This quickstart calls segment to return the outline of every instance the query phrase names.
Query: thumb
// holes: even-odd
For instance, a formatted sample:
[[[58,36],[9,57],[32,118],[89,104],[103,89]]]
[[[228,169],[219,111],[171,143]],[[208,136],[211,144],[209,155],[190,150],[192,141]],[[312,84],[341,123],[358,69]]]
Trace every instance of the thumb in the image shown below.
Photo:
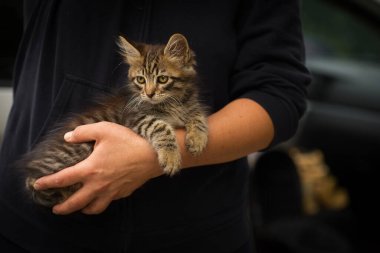
[[[65,133],[64,137],[65,141],[69,142],[73,140],[72,139],[73,131],[72,131]]]
[[[94,123],[85,125],[82,125],[77,127],[72,131],[65,133],[64,138],[66,142],[70,142],[77,143],[95,141],[99,139],[101,135],[102,128],[106,127],[102,125],[103,121],[98,123]]]

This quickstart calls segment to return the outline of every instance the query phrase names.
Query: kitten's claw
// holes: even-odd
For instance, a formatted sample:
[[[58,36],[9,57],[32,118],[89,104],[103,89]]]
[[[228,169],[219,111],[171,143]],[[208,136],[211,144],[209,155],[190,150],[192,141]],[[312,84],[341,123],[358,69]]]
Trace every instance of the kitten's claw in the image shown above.
[[[176,148],[175,150],[169,150],[171,151],[166,150],[162,150],[158,152],[158,158],[160,166],[163,168],[164,173],[169,175],[172,176],[178,172],[179,172],[181,164],[181,157],[179,152]]]
[[[196,156],[200,154],[205,148],[207,144],[208,138],[208,134],[200,131],[194,132],[196,131],[193,131],[186,134],[186,142],[185,142],[187,150],[193,155]]]

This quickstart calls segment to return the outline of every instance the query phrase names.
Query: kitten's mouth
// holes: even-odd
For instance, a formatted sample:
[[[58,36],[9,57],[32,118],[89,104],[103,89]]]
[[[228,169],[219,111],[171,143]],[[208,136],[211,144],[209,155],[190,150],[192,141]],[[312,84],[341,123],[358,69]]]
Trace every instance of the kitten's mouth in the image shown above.
[[[145,97],[142,97],[142,100],[145,102],[152,104],[159,104],[165,101],[165,98],[158,98],[154,96],[152,97],[143,96]]]

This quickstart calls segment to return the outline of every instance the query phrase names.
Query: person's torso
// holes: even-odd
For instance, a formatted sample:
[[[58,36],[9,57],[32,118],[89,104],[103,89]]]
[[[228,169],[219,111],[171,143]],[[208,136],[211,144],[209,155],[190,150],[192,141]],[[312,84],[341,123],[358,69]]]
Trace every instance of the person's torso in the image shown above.
[[[41,233],[55,237],[64,236],[66,240],[81,244],[85,247],[120,249],[132,230],[136,240],[147,238],[163,244],[175,239],[166,238],[167,234],[177,234],[179,238],[185,236],[199,238],[199,231],[213,231],[229,222],[234,223],[244,211],[235,208],[243,205],[246,189],[244,182],[247,172],[245,160],[236,162],[187,170],[172,178],[160,177],[149,182],[127,199],[114,202],[102,215],[88,216],[77,214],[62,217],[53,215],[48,210],[43,210],[27,201],[19,188],[22,184],[17,174],[11,171],[11,165],[18,157],[32,148],[53,124],[70,112],[79,112],[93,97],[125,84],[127,66],[122,64],[115,41],[118,35],[122,34],[131,40],[149,43],[166,43],[172,33],[182,33],[188,38],[190,46],[196,54],[202,98],[212,111],[218,110],[229,102],[229,79],[236,56],[236,18],[239,1],[164,0],[160,1],[90,1],[45,1],[41,0],[30,6],[26,29],[15,70],[15,98],[0,155],[0,202],[10,211],[31,227],[37,228]],[[91,240],[79,238],[81,234],[90,232]],[[187,226],[188,232],[172,232]],[[116,241],[101,240],[105,236]]]

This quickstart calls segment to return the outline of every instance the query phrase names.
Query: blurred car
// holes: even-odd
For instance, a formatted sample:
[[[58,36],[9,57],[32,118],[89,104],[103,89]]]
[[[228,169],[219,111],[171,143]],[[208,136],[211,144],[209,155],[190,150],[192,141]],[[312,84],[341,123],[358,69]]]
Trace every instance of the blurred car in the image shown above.
[[[313,81],[309,88],[308,108],[295,137],[278,148],[282,155],[276,152],[259,157],[253,170],[254,191],[252,216],[257,230],[266,232],[262,238],[264,251],[273,252],[273,245],[282,245],[281,250],[287,252],[350,252],[371,253],[380,252],[380,245],[378,240],[380,221],[380,210],[377,203],[379,189],[380,159],[378,154],[380,150],[380,0],[302,0],[302,14],[306,51],[306,63],[313,77]],[[302,188],[302,182],[288,179],[293,175],[290,167],[297,165],[284,157],[294,146],[308,154],[318,151],[323,155],[323,165],[334,179],[334,184],[338,185],[348,193],[348,205],[340,210],[325,209],[313,215],[305,215],[309,219],[301,226],[299,222],[304,218],[305,213],[300,214],[293,209],[302,207],[302,194],[309,190]],[[277,221],[285,217],[289,220],[291,216],[300,218],[286,229],[284,224],[279,225]],[[307,234],[325,239],[318,241],[314,239],[306,238]],[[302,181],[302,175],[298,174],[298,180]],[[290,239],[289,234],[296,234],[294,237]],[[309,227],[311,220],[316,223]],[[275,167],[283,167],[283,172]],[[297,228],[303,232],[297,233]],[[305,247],[308,242],[310,248]],[[299,192],[294,188],[299,187]]]
[[[313,82],[309,89],[309,109],[296,139],[297,145],[322,148],[326,154],[333,153],[337,155],[350,155],[352,159],[364,155],[370,160],[375,158],[380,145],[380,1],[372,0],[350,1],[332,0],[303,0],[304,31],[306,39],[307,65],[313,76]]]
[[[293,141],[296,145],[310,149],[316,148],[322,150],[325,156],[326,162],[341,184],[348,189],[354,218],[360,224],[360,228],[368,231],[376,231],[379,224],[378,209],[375,200],[379,191],[377,188],[380,165],[378,154],[380,150],[380,1],[372,0],[351,1],[325,0],[304,0],[303,4],[304,30],[306,38],[307,64],[313,76],[314,80],[309,90],[309,109],[302,123],[299,133]]]

